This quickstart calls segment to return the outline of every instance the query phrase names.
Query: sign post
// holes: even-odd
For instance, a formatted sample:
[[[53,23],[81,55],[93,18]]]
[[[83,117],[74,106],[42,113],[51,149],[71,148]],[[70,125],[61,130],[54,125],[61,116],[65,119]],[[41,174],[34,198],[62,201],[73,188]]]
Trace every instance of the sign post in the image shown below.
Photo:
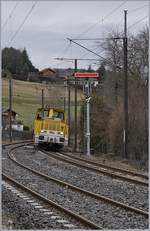
[[[91,100],[90,93],[90,84],[88,80],[87,85],[87,92],[88,90],[87,94],[88,92],[86,100],[87,115],[87,130],[86,134],[87,140],[87,154],[89,157],[90,153],[90,98]]]
[[[89,157],[90,155],[90,135],[91,137],[90,130],[90,105],[91,95],[90,97],[91,91],[91,83],[97,81],[99,77],[98,73],[77,73],[79,72],[75,73],[75,77],[76,79],[80,79],[80,81],[82,80],[84,81],[84,85],[86,98],[86,114],[85,112],[86,116],[85,115],[86,120],[85,123],[86,127],[86,131],[84,135],[86,139],[86,152]]]

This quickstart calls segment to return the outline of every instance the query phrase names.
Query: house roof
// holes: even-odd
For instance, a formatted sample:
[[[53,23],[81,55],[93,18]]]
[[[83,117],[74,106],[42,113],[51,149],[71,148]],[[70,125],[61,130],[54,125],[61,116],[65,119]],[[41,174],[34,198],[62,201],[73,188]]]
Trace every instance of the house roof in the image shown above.
[[[48,75],[55,74],[56,73],[53,69],[49,68],[46,68],[42,70],[39,72],[40,75],[46,77],[46,76],[49,77]],[[51,76],[50,75],[50,77],[51,77]]]
[[[10,109],[3,109],[2,112],[3,115],[7,115],[8,113],[9,111],[10,113]],[[19,116],[19,113],[18,113],[13,110],[11,110],[12,113],[16,115],[17,113]]]
[[[61,77],[62,77],[62,78],[67,76],[68,75],[72,75],[73,72],[74,74],[74,69],[69,68],[67,69],[59,68],[55,68],[56,73]]]

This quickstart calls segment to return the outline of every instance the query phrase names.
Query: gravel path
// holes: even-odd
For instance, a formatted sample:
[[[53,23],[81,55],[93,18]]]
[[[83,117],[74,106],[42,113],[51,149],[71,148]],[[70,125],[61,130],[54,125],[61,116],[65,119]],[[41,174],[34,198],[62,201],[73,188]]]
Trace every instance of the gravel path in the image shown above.
[[[41,152],[36,152],[33,150],[28,150],[25,148],[21,150],[26,154],[20,156],[20,152],[18,149],[15,155],[19,161],[21,161],[27,165],[37,170],[40,168],[40,171],[50,176],[55,177],[59,179],[82,188],[86,190],[106,196],[118,201],[144,210],[148,208],[148,187],[134,184],[135,183],[124,182],[118,179],[114,179],[111,177],[103,174],[99,174],[86,170],[80,168],[58,160],[52,159],[54,158],[49,158],[45,155],[41,154]]]
[[[118,208],[93,198],[85,196],[85,194],[74,191],[56,184],[56,183],[46,180],[32,173],[30,173],[26,170],[18,166],[10,160],[5,159],[3,162],[3,171],[11,176],[15,177],[22,183],[27,186],[37,191],[51,199],[70,209],[87,218],[98,224],[100,227],[108,229],[138,228],[147,228],[148,222],[143,215],[136,215],[132,212],[127,212],[123,209]],[[38,170],[41,171],[41,167],[40,163],[44,163],[45,167],[43,168],[49,167],[46,169],[53,173],[53,168],[49,165],[49,161],[39,153],[34,153],[34,151],[30,150],[30,154],[27,154],[27,149],[24,149],[24,152],[17,151],[18,155],[17,156],[17,160],[19,157],[24,161],[26,156],[28,156],[27,161],[35,165],[35,162],[31,162],[31,158],[35,157],[36,161],[39,163]],[[60,173],[63,177],[62,167],[61,169],[59,164],[61,164],[59,160],[59,163],[55,161],[55,169],[59,170]],[[72,173],[74,177],[79,175],[79,169],[75,167],[76,171],[76,176],[74,172]],[[67,171],[66,167],[63,163],[63,168]],[[88,171],[86,171],[86,175],[90,175]],[[68,172],[69,177],[70,173]],[[90,181],[91,184],[91,178]]]

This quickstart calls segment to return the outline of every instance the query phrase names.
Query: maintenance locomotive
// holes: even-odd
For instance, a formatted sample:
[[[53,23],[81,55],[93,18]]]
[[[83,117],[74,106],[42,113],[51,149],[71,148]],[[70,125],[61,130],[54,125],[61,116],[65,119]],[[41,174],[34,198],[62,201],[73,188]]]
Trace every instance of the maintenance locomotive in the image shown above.
[[[57,150],[61,148],[66,145],[67,145],[68,139],[68,127],[66,121],[66,115],[65,111],[60,109],[47,107],[48,108],[40,108],[37,110],[36,117],[34,121],[34,142],[35,146],[50,147],[57,149]]]

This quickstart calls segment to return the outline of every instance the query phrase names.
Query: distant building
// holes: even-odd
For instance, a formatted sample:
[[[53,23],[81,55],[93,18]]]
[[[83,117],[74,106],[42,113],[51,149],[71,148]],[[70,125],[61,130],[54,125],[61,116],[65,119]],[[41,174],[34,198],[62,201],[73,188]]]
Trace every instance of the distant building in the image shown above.
[[[2,119],[7,122],[9,122],[9,119],[11,115],[11,119],[12,121],[15,120],[16,116],[18,115],[17,112],[13,111],[14,110],[10,111],[10,109],[5,109],[7,110],[3,109],[2,112]]]
[[[42,70],[39,72],[39,79],[41,83],[54,82],[56,81],[55,76],[56,72],[52,69],[50,68],[46,68]]]
[[[12,110],[11,112],[10,109],[6,109],[8,110],[2,110],[2,129],[4,130],[8,130],[9,128],[10,118],[11,116],[12,129],[15,130],[19,131],[23,131],[23,124],[20,119],[18,119],[19,114],[16,112]]]
[[[19,131],[23,131],[23,128],[24,126],[21,121],[14,121],[12,124],[12,130]]]
[[[74,69],[69,68],[67,69],[57,68],[55,69],[56,75],[56,76],[60,78],[61,79],[63,79],[67,76],[72,76],[73,72],[74,74]]]

